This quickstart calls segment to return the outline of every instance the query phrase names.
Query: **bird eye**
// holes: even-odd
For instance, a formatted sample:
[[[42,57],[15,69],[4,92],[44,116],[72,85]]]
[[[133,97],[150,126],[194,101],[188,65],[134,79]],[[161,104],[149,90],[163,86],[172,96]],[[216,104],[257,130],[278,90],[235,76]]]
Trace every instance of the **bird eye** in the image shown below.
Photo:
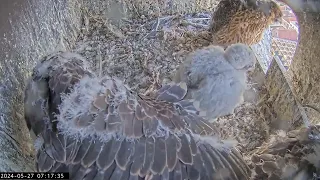
[[[174,104],[175,109],[179,110],[180,111],[183,109],[181,105],[177,103]]]

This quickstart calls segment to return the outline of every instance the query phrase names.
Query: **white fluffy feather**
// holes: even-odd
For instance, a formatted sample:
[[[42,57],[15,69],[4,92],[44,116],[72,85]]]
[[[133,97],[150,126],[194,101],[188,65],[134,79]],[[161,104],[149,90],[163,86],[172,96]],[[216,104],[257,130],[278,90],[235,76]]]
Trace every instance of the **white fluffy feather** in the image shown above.
[[[186,81],[188,86],[188,93],[187,97],[199,101],[201,110],[206,112],[204,116],[208,119],[213,119],[233,112],[236,107],[243,102],[243,94],[247,86],[246,83],[246,72],[254,67],[256,59],[253,53],[248,46],[241,44],[235,44],[227,48],[225,52],[220,46],[211,46],[197,50],[188,56],[184,64],[182,64],[174,79],[176,81]]]

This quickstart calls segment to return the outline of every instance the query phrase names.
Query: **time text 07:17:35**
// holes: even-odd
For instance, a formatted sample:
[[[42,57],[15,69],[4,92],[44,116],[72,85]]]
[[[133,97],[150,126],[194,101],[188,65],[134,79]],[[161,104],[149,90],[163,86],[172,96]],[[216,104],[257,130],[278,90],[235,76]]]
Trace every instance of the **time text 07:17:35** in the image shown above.
[[[59,173],[41,172],[0,172],[0,179],[69,179],[69,173]]]

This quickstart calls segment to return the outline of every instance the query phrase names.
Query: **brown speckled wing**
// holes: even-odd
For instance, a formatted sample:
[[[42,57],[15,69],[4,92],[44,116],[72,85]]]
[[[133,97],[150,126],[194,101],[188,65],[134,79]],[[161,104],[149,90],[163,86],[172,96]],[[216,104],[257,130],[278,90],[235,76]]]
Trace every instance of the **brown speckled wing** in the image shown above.
[[[187,87],[186,83],[182,82],[180,83],[176,83],[164,85],[162,88],[161,87],[157,93],[156,98],[157,100],[161,100],[169,102],[176,102],[180,101],[184,98],[187,93]]]
[[[275,135],[274,136],[275,141],[270,141],[263,144],[256,153],[251,156],[251,161],[255,175],[252,179],[269,179],[267,180],[276,179],[318,179],[314,177],[320,177],[320,169],[319,165],[320,159],[320,144],[319,140],[320,134],[320,125],[312,125],[307,128],[304,127],[300,129],[287,132],[285,136]]]
[[[76,54],[70,53],[60,53],[52,55],[44,57],[34,70],[34,71],[25,91],[24,106],[25,104],[25,118],[28,125],[29,129],[32,129],[35,133],[37,135],[43,131],[45,126],[45,122],[52,121],[54,117],[53,116],[54,113],[58,113],[58,107],[61,102],[61,94],[70,92],[71,88],[83,77],[87,75],[89,76],[93,75],[89,71],[85,70],[83,62],[85,62],[83,58]],[[54,125],[52,128],[56,128]]]
[[[229,23],[230,23],[231,19],[235,13],[243,8],[244,8],[244,3],[243,3],[239,0],[221,0],[215,9],[212,15],[211,23],[210,28],[210,32],[214,34],[215,33],[217,32],[223,27]]]
[[[198,115],[201,113],[202,113],[200,108],[199,105],[200,103],[196,101],[188,99],[184,99],[188,91],[187,86],[185,82],[173,83],[167,84],[165,85],[158,90],[155,95],[155,98],[158,100],[175,103],[178,107],[179,106],[185,110],[190,113],[193,113]]]
[[[51,66],[40,67],[42,78],[35,75],[31,82],[43,87],[31,93],[26,90],[26,103],[33,105],[26,114],[31,128],[38,132],[37,135],[43,138],[43,143],[38,151],[37,160],[37,167],[39,171],[48,172],[70,172],[71,179],[77,180],[84,179],[91,180],[110,179],[212,179],[222,169],[239,179],[247,179],[244,162],[231,151],[225,151],[208,142],[202,140],[201,136],[216,135],[218,132],[215,127],[195,114],[187,111],[187,107],[193,106],[186,101],[181,101],[187,92],[184,85],[172,85],[160,91],[157,99],[134,94],[125,88],[117,81],[111,78],[107,78],[99,81],[101,88],[96,84],[90,88],[90,82],[82,84],[88,90],[82,91],[77,91],[75,84],[90,72],[85,70],[84,65],[74,59],[68,61],[60,56],[51,62]],[[36,103],[32,103],[35,97],[48,102],[45,108]],[[90,90],[99,87],[101,91],[94,92]],[[81,112],[75,113],[75,109],[84,108]],[[65,109],[61,109],[66,103],[70,106]],[[83,99],[90,97],[85,103]],[[71,93],[66,96],[61,93]],[[70,107],[76,108],[70,111]],[[39,121],[43,125],[38,126]],[[38,112],[44,112],[37,115]]]

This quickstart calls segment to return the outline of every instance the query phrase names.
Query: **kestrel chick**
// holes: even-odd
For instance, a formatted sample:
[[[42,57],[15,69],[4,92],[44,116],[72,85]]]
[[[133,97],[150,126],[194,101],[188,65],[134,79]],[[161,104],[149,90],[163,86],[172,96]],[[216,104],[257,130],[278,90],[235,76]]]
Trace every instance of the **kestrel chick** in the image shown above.
[[[235,44],[228,47],[225,52],[220,46],[210,46],[196,51],[188,56],[183,64],[179,68],[173,80],[176,82],[187,82],[188,92],[186,98],[194,99],[200,103],[200,109],[206,113],[201,115],[211,120],[220,116],[226,115],[233,112],[234,108],[238,106],[242,101],[244,92],[246,88],[246,72],[254,67],[256,59],[254,54],[247,45],[240,44]]]
[[[281,19],[283,16],[279,6],[273,1],[269,0],[221,0],[213,13],[211,25],[209,30],[212,35],[214,43],[219,45],[226,46],[237,43],[241,43],[249,45],[256,44],[262,39],[264,30],[270,25],[276,21]]]
[[[253,51],[247,46],[243,44],[233,44],[235,45],[231,45],[229,49],[228,47],[225,52],[225,56],[227,61],[236,69],[239,70],[246,70],[244,71],[252,70],[254,67],[256,62],[256,58]]]
[[[280,179],[288,180],[297,179],[301,180],[320,179],[320,125],[313,125],[309,127],[296,130],[294,130],[284,134],[279,134],[271,138],[271,141],[264,144],[258,150],[252,157],[252,161],[254,169],[255,174],[253,179],[269,179],[267,180]]]
[[[38,172],[69,172],[72,180],[97,180],[103,179],[107,180],[152,179],[167,179],[171,180],[186,179],[249,179],[250,172],[238,151],[233,146],[230,141],[223,141],[218,138],[218,132],[215,127],[196,114],[197,108],[193,106],[193,101],[183,100],[187,92],[187,87],[185,83],[172,84],[162,87],[153,98],[137,94],[124,85],[122,81],[107,76],[101,78],[96,76],[88,67],[85,59],[76,54],[68,53],[57,53],[44,58],[36,67],[25,91],[25,118],[29,127],[38,138],[37,163]]]

